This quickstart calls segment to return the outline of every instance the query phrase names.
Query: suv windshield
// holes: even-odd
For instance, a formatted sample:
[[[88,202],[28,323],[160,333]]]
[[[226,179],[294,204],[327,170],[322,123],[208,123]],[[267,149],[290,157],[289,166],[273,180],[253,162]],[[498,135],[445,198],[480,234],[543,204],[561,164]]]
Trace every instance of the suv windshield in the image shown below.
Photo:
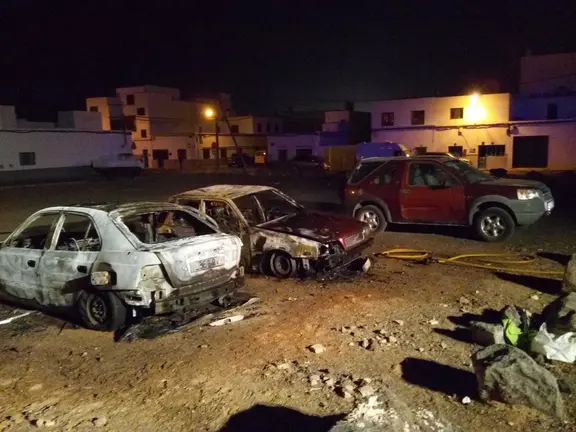
[[[493,179],[493,177],[462,161],[456,159],[444,162],[444,165],[461,176],[469,183],[474,183]]]
[[[360,182],[364,178],[371,173],[376,169],[384,163],[380,161],[378,162],[366,162],[358,164],[350,176],[348,183],[353,184]]]

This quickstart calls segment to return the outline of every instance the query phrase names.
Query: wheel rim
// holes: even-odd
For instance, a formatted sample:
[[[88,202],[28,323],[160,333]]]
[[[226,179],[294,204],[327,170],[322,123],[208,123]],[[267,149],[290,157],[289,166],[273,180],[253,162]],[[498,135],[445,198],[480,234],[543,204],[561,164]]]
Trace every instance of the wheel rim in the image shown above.
[[[276,255],[272,261],[272,269],[275,274],[282,276],[287,276],[291,273],[292,269],[292,263],[290,258],[286,256],[282,255]]]
[[[496,215],[491,215],[483,218],[480,223],[480,226],[482,233],[491,238],[497,238],[504,234],[506,230],[506,224],[500,216]]]
[[[376,230],[380,224],[378,215],[373,211],[368,211],[362,212],[359,218],[359,220],[367,224],[372,231]]]
[[[104,299],[100,296],[91,293],[87,300],[87,308],[88,316],[91,321],[96,324],[105,324],[108,319],[108,307]]]

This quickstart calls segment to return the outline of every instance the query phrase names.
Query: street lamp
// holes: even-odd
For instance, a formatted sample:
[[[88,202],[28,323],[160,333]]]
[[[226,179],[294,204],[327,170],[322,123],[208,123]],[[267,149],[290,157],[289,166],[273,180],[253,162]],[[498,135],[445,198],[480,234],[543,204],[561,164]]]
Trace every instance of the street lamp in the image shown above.
[[[205,118],[210,119],[214,119],[215,125],[216,152],[216,168],[218,172],[219,170],[220,164],[220,160],[219,137],[219,130],[218,121],[217,117],[216,112],[213,108],[209,107],[208,107],[204,110],[204,114]]]

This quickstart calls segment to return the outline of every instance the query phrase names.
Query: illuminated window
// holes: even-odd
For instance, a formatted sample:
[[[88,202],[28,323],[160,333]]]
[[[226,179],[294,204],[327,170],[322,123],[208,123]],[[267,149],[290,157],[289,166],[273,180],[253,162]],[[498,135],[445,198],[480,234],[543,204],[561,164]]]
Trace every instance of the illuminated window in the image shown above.
[[[381,114],[381,126],[393,126],[394,124],[394,112],[386,112]]]
[[[450,111],[450,119],[463,119],[464,117],[464,108],[451,108]]]
[[[417,111],[412,111],[411,116],[411,124],[414,125],[424,125],[425,123],[425,111],[423,110],[415,110]]]

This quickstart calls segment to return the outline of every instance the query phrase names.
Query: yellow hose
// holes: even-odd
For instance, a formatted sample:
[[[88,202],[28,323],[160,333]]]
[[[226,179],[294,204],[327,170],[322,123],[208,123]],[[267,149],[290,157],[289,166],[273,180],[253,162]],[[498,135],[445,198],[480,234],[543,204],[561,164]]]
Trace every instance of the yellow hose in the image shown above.
[[[391,249],[373,254],[374,256],[381,257],[412,261],[432,261],[442,264],[455,265],[486,269],[503,272],[534,274],[556,276],[564,276],[564,271],[552,271],[503,266],[501,264],[510,265],[523,265],[534,262],[537,258],[531,255],[519,254],[488,254],[484,253],[464,254],[446,258],[434,258],[432,254],[428,251],[415,249]],[[471,259],[475,260],[476,262],[465,261]]]

